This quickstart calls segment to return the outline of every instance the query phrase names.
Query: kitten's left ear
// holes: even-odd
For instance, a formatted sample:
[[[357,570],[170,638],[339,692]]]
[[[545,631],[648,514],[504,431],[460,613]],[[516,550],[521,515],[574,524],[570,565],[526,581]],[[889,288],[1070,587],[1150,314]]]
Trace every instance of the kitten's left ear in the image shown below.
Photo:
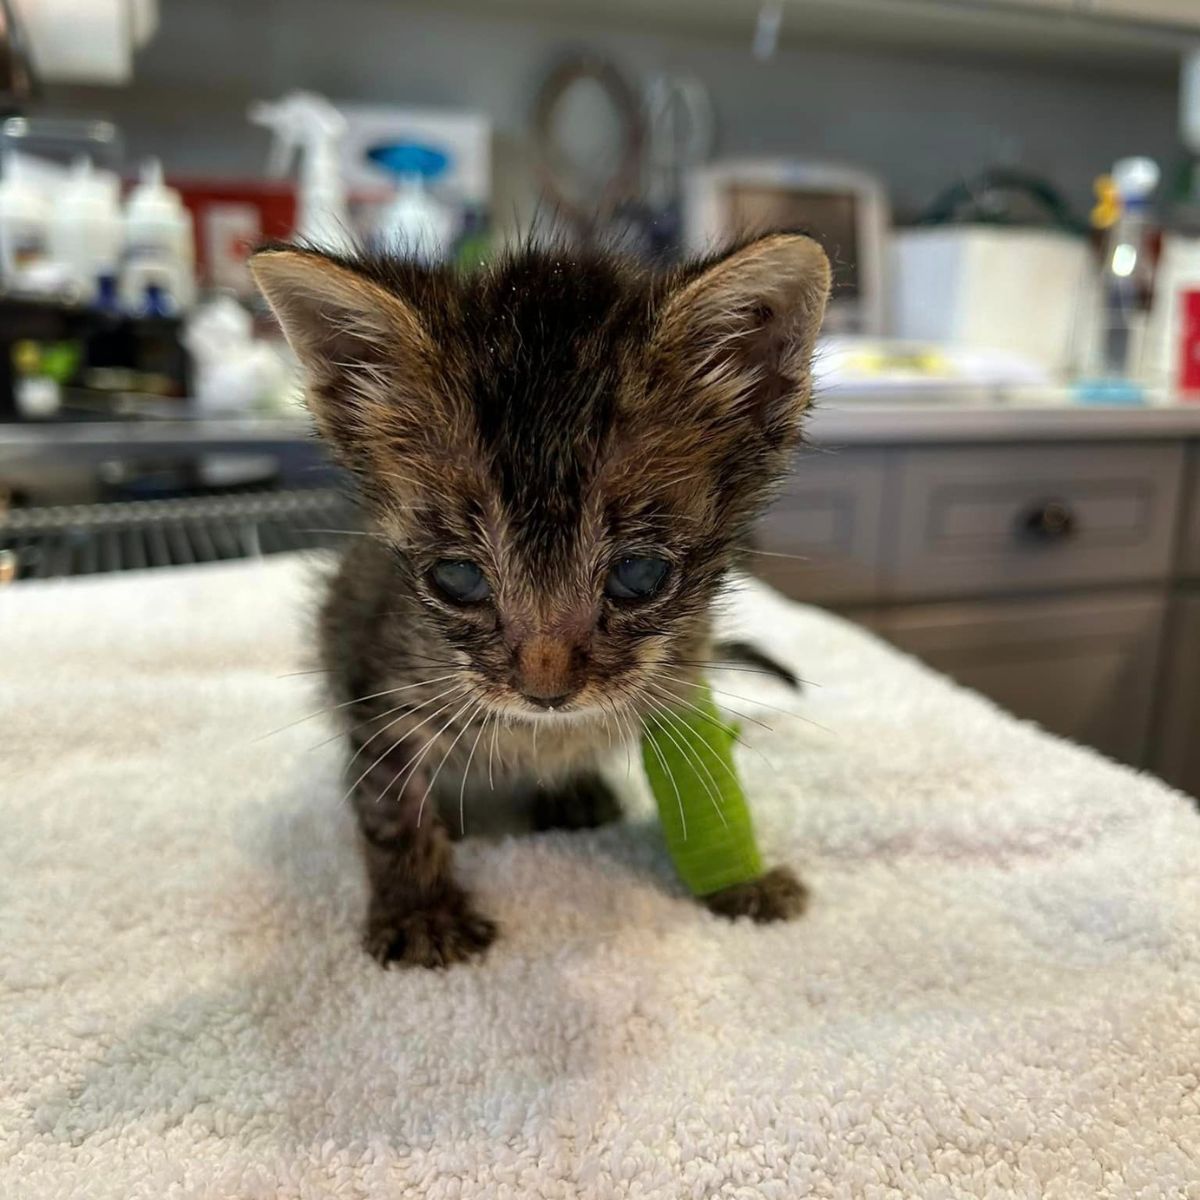
[[[652,347],[657,366],[663,368],[674,387],[682,388],[684,402],[704,423],[758,422],[771,439],[786,440],[798,430],[799,418],[810,397],[810,361],[830,289],[830,267],[824,251],[813,239],[800,235],[777,234],[754,241],[704,269],[670,296],[659,320]]]

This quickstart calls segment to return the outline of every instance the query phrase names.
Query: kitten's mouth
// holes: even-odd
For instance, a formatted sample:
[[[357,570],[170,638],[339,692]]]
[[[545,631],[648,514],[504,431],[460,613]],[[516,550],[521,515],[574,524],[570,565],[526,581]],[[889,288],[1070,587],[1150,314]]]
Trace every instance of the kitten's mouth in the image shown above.
[[[520,696],[519,705],[506,706],[506,710],[521,719],[536,724],[554,723],[561,724],[595,720],[603,717],[605,711],[601,705],[586,701],[580,702],[580,697],[576,694],[554,703],[548,703],[543,700]]]
[[[535,711],[552,712],[567,709],[576,697],[577,693],[565,693],[561,695],[552,697],[543,697],[522,693],[521,698],[526,704]]]

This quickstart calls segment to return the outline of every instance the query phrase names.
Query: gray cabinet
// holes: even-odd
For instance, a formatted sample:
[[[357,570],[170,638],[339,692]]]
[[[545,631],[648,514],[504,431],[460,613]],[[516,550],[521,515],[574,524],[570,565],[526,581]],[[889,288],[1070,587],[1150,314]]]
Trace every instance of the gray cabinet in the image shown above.
[[[1168,620],[1169,634],[1164,655],[1161,719],[1151,764],[1153,769],[1169,782],[1200,798],[1200,586],[1180,591],[1172,602]]]
[[[1180,572],[1183,576],[1200,581],[1200,445],[1191,449],[1190,460],[1189,483],[1187,489],[1180,550]]]
[[[1200,443],[1175,436],[1141,439],[873,445],[800,458],[778,502],[758,530],[756,570],[779,589],[798,599],[832,605],[1020,716],[1135,765],[1153,767],[1180,786],[1200,794],[1200,528]]]
[[[900,454],[896,534],[889,547],[892,593],[905,596],[946,596],[1002,591],[1033,591],[1073,585],[1139,582],[1165,578],[1170,571],[1183,462],[1181,444],[1137,446],[1041,445],[910,450]]]
[[[1099,17],[1123,19],[1143,24],[1156,24],[1179,28],[1200,29],[1200,5],[1194,0],[1077,0],[1077,10]]]
[[[1152,593],[901,606],[871,623],[884,637],[948,675],[1054,733],[1090,745],[1115,758],[1138,765],[1146,761],[1165,605],[1162,596]]]
[[[818,603],[847,603],[870,598],[881,591],[880,558],[886,457],[882,452],[860,451],[847,454],[805,450],[800,455],[778,498],[759,526],[757,542],[761,549],[754,562],[754,570],[784,593]]]

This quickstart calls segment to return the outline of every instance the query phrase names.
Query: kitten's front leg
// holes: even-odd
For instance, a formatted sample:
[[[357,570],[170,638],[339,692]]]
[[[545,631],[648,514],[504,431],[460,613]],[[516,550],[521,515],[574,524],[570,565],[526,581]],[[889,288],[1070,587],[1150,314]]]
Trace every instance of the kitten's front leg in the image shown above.
[[[353,799],[362,838],[370,891],[365,946],[380,963],[441,968],[479,955],[495,940],[497,925],[476,910],[468,894],[452,879],[453,849],[430,796],[425,798],[429,775],[421,768],[409,772],[410,754],[401,743],[372,767],[354,788]],[[351,737],[352,748],[362,745]]]

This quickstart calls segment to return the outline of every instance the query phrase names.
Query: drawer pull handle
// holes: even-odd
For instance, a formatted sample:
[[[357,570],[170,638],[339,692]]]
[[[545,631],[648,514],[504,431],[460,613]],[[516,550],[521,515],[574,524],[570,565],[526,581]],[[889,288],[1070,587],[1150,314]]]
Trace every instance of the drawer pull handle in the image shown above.
[[[1054,542],[1067,540],[1078,532],[1078,522],[1074,512],[1064,500],[1047,500],[1037,504],[1019,516],[1017,523],[1017,531],[1026,538],[1042,542]]]

